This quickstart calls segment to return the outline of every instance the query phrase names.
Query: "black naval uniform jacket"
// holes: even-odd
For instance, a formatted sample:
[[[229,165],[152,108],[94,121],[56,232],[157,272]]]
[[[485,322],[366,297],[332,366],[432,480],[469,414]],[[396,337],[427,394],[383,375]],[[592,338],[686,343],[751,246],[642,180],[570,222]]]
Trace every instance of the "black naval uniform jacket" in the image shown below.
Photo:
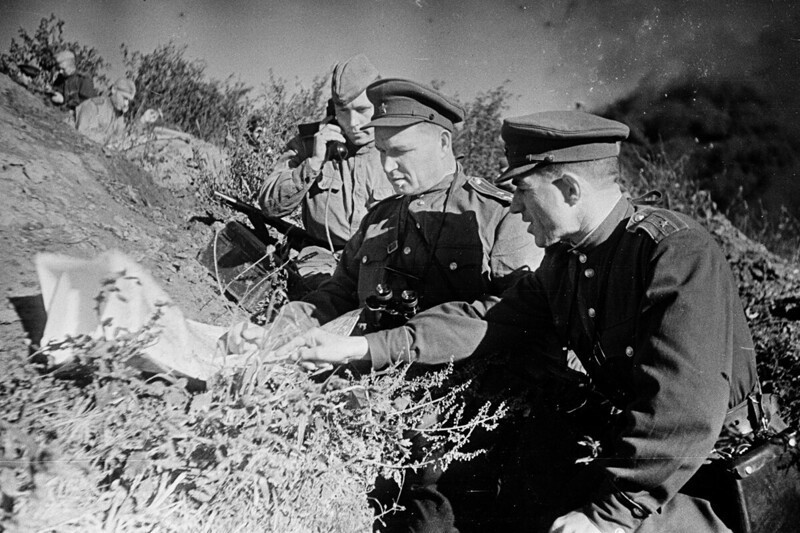
[[[415,340],[425,345],[431,336],[463,353],[502,348],[515,351],[527,350],[527,365],[566,364],[567,348],[574,351],[597,389],[622,411],[624,423],[612,442],[611,454],[593,465],[603,469],[603,483],[583,510],[604,531],[650,530],[650,524],[673,525],[664,510],[684,523],[697,512],[684,512],[667,505],[679,491],[708,457],[721,431],[726,412],[758,389],[753,344],[735,283],[724,255],[709,233],[689,217],[664,209],[634,206],[623,197],[601,225],[578,246],[561,243],[548,247],[540,267],[496,299],[471,303],[448,303],[419,315],[404,327],[413,328]],[[689,523],[687,531],[718,531],[715,526]],[[449,335],[450,331],[472,331],[470,336]],[[425,362],[424,353],[416,359]]]

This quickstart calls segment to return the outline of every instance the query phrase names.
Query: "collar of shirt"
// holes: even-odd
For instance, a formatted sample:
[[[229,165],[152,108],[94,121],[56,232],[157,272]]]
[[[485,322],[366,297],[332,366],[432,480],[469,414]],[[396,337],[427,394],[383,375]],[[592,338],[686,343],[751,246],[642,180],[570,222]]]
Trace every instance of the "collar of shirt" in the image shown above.
[[[576,244],[568,243],[570,252],[591,250],[608,239],[620,222],[632,214],[633,208],[628,199],[621,195],[610,211],[597,227],[592,230]]]

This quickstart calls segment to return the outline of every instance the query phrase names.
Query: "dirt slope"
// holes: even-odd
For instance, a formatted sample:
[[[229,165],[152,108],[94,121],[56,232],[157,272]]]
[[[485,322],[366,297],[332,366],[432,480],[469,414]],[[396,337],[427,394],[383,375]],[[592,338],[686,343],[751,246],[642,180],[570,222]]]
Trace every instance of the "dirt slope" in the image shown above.
[[[157,186],[146,172],[117,154],[105,154],[100,147],[78,135],[65,120],[65,115],[4,76],[0,74],[0,284],[3,300],[0,310],[0,359],[11,354],[27,354],[23,325],[20,315],[27,317],[40,292],[34,266],[34,257],[37,252],[63,253],[79,257],[91,257],[110,248],[119,248],[147,267],[189,317],[211,323],[226,324],[232,319],[207,272],[194,258],[213,235],[213,228],[190,219],[204,215],[190,190],[170,190]]]

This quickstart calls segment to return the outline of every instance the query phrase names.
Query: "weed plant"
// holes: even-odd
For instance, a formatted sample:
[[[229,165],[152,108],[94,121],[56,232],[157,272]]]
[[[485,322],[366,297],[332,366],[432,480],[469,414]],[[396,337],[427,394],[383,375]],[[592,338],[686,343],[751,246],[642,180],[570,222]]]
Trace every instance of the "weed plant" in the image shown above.
[[[130,364],[158,332],[158,313],[145,329],[107,341],[77,336],[49,348],[73,348],[77,360],[55,373],[42,373],[22,360],[5,361],[0,387],[4,408],[0,416],[0,482],[3,516],[0,527],[18,531],[230,531],[345,532],[370,530],[374,517],[366,496],[378,475],[401,481],[406,467],[419,467],[434,461],[444,467],[451,461],[474,456],[461,450],[475,430],[492,430],[508,411],[504,404],[485,404],[466,417],[461,396],[469,381],[454,387],[443,386],[452,368],[418,377],[409,377],[407,365],[357,378],[335,374],[315,379],[293,363],[255,358],[238,367],[224,369],[202,389],[188,390],[186,380],[163,374],[144,376]],[[411,456],[410,438],[423,431],[429,439],[429,455]]]
[[[131,106],[131,119],[138,119],[148,108],[161,109],[165,122],[185,132],[210,142],[221,144],[226,137],[228,124],[236,122],[246,104],[246,96],[249,90],[243,83],[229,78],[224,82],[206,78],[204,64],[200,61],[190,61],[184,57],[186,46],[180,47],[171,43],[159,46],[151,53],[132,52],[123,44],[122,49],[127,75],[135,81],[137,92]]]

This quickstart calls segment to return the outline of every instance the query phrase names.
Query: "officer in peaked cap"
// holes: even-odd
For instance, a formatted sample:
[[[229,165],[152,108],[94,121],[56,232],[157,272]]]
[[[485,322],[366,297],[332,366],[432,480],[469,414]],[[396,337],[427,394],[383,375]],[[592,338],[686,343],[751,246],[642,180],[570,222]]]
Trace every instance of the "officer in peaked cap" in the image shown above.
[[[374,128],[375,141],[387,179],[397,194],[372,206],[346,247],[333,277],[301,301],[289,303],[278,320],[278,331],[289,328],[280,321],[303,316],[302,322],[320,325],[350,311],[367,307],[362,314],[358,336],[337,336],[314,327],[282,348],[287,353],[297,353],[305,361],[313,363],[364,363],[378,369],[399,361],[441,364],[464,358],[470,354],[452,350],[446,339],[432,338],[412,351],[406,350],[415,334],[403,322],[416,312],[450,301],[469,301],[496,296],[538,265],[544,251],[535,246],[520,216],[509,213],[511,195],[483,179],[466,175],[454,156],[452,144],[454,125],[464,119],[464,109],[449,97],[429,87],[410,80],[393,78],[376,81],[365,91],[376,112],[365,128]],[[409,512],[382,517],[390,524],[387,531],[484,531],[487,506],[496,492],[496,480],[484,462],[480,468],[470,464],[454,466],[443,476],[432,468],[408,475],[399,499]],[[444,326],[457,335],[480,337],[480,332],[460,327],[458,311],[445,323],[424,325],[434,330]],[[410,296],[416,304],[410,313],[400,312]],[[383,503],[388,505],[397,492],[397,488]]]
[[[406,349],[424,361],[426,353],[418,348],[436,342],[449,344],[452,353],[481,355],[486,349],[516,351],[527,348],[524,360],[530,376],[545,376],[540,400],[532,404],[533,417],[518,429],[522,439],[501,488],[502,512],[494,526],[502,531],[599,532],[630,533],[674,531],[713,532],[730,531],[702,496],[683,489],[714,448],[723,427],[730,432],[732,414],[745,409],[748,395],[760,393],[751,337],[734,280],[722,251],[703,227],[685,215],[629,199],[619,190],[619,144],[629,134],[626,125],[584,112],[542,112],[508,119],[501,126],[510,168],[503,175],[517,185],[510,210],[523,216],[538,245],[547,249],[540,267],[504,293],[501,300],[444,304],[415,316],[405,326],[412,331]],[[481,336],[453,334],[445,324],[455,314]],[[601,445],[596,458],[577,442],[593,440]]]
[[[293,277],[290,295],[295,298],[316,287],[333,273],[339,252],[357,229],[368,208],[377,202],[392,195],[392,188],[385,179],[371,129],[363,128],[373,114],[373,107],[365,92],[368,85],[380,78],[378,71],[364,54],[359,54],[336,64],[332,72],[331,95],[326,118],[320,122],[298,125],[298,136],[291,140],[269,176],[264,181],[259,196],[259,204],[266,215],[281,217],[287,216],[300,207],[304,227],[313,240],[326,243],[327,247],[309,246],[300,251],[300,257],[311,257],[297,263],[298,277]]]

